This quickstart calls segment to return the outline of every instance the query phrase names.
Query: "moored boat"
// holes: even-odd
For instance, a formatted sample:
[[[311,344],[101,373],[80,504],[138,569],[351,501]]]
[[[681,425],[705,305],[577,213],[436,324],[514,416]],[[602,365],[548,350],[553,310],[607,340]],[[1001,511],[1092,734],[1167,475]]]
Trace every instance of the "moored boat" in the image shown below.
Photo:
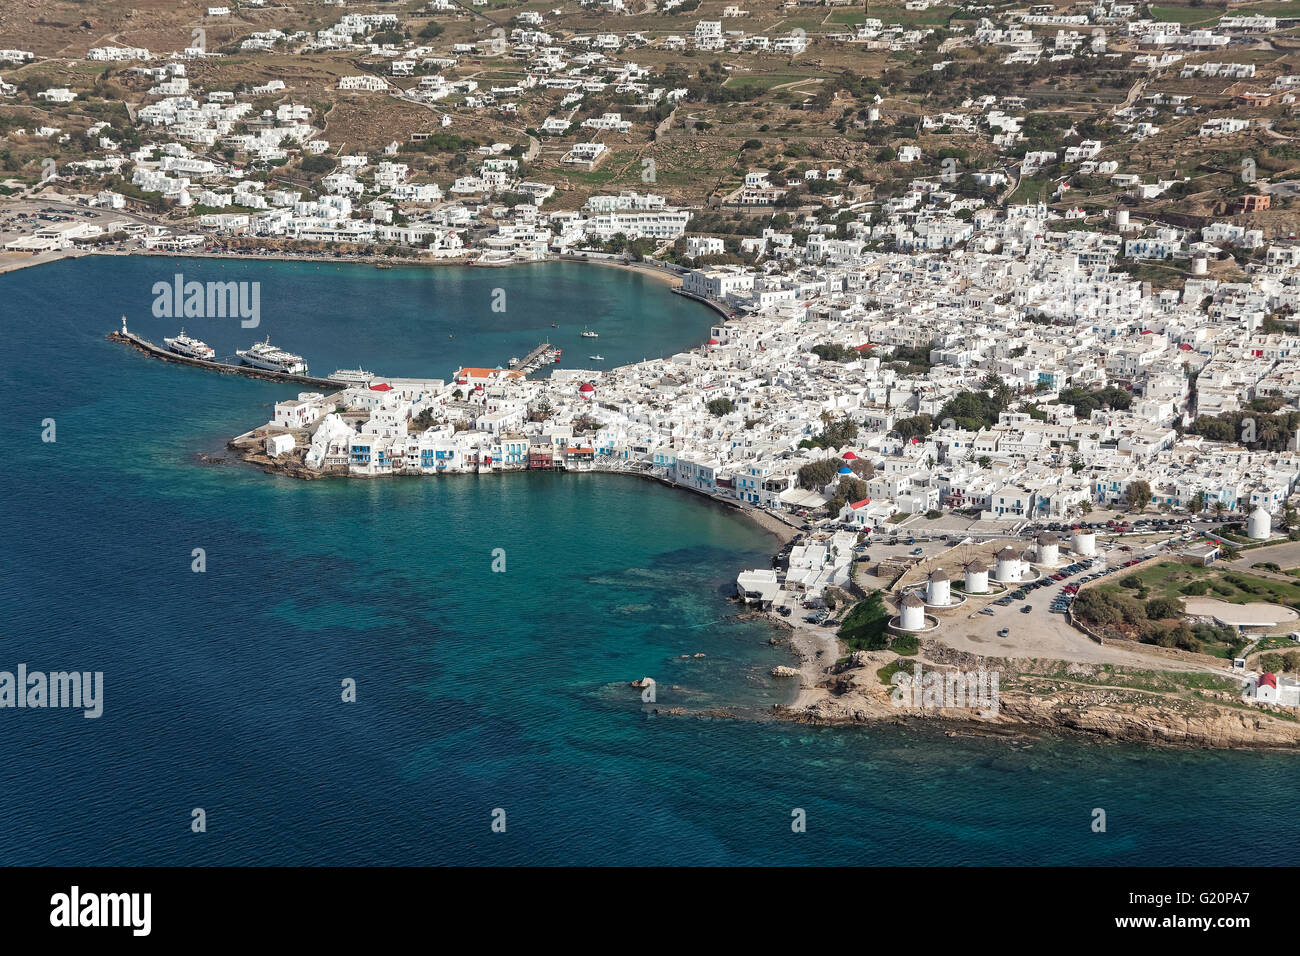
[[[167,348],[174,353],[191,358],[210,361],[215,359],[215,351],[205,343],[193,337],[188,336],[182,328],[180,335],[173,337],[165,337],[163,341]]]
[[[348,385],[368,385],[375,377],[374,373],[359,368],[355,369],[338,369],[328,376],[329,380]]]
[[[304,375],[308,374],[308,367],[301,356],[270,345],[268,337],[264,342],[256,343],[247,350],[237,350],[236,354],[244,364],[270,371],[288,374]]]

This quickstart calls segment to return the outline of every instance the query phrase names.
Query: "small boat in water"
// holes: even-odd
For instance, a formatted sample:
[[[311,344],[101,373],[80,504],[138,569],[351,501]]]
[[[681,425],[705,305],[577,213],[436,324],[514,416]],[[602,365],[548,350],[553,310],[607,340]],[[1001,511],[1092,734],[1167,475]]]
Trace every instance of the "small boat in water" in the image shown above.
[[[604,357],[600,355],[596,354],[597,355],[589,355],[589,360],[596,361],[604,361]]]
[[[585,329],[580,333],[582,337],[589,338],[597,338],[599,334],[595,332],[588,329]]]

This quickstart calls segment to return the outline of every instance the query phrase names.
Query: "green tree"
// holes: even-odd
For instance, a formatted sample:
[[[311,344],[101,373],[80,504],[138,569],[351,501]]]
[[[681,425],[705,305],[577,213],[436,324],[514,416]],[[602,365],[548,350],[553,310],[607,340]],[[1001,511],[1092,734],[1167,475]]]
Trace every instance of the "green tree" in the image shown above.
[[[881,592],[877,590],[872,592],[855,606],[844,619],[838,631],[838,637],[855,650],[882,650],[888,646],[889,640],[887,629],[889,618],[888,611],[884,604]]]
[[[839,479],[834,497],[826,505],[829,514],[836,515],[846,503],[863,500],[868,497],[868,490],[865,483],[855,478],[844,476]]]
[[[1129,508],[1137,512],[1142,512],[1151,501],[1152,493],[1149,483],[1143,480],[1136,480],[1129,483],[1126,493],[1126,497]]]
[[[904,440],[909,440],[913,438],[923,438],[929,435],[933,428],[932,417],[925,413],[895,422],[894,431]]]
[[[708,412],[715,417],[722,417],[734,411],[736,407],[734,400],[727,397],[721,397],[710,400],[706,405]]]
[[[797,482],[799,487],[806,490],[818,490],[831,482],[837,474],[841,463],[832,457],[804,465],[797,471]]]
[[[1176,599],[1164,597],[1157,597],[1147,601],[1145,608],[1147,617],[1154,620],[1178,617],[1182,616],[1182,607]]]

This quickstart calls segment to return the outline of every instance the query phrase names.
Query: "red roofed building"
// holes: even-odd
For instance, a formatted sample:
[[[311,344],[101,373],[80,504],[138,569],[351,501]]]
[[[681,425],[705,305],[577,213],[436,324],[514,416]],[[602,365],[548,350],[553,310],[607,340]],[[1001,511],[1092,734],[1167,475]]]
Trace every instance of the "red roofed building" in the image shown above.
[[[521,370],[506,370],[498,368],[493,369],[474,367],[466,367],[458,370],[454,377],[458,384],[482,384],[497,378],[521,379],[527,374]]]
[[[1293,680],[1282,678],[1271,672],[1265,672],[1247,684],[1245,695],[1256,702],[1295,708],[1300,707],[1300,684]]]
[[[868,532],[880,526],[892,513],[893,507],[888,502],[874,503],[870,496],[844,505],[837,516],[841,524],[849,526],[856,530]]]

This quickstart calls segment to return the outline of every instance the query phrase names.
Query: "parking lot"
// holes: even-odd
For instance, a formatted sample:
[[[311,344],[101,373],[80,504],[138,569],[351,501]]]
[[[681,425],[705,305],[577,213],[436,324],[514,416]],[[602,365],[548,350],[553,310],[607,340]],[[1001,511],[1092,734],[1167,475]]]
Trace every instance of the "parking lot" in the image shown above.
[[[1112,645],[1099,645],[1069,623],[1065,612],[1079,587],[1123,571],[1141,558],[1141,554],[1115,548],[1094,558],[1091,566],[1070,571],[1067,558],[1061,567],[1025,586],[991,598],[974,598],[959,612],[939,616],[943,624],[935,638],[956,649],[982,655],[1010,657],[1046,657],[1077,662],[1127,664],[1153,668],[1186,667],[1141,652],[1140,647],[1129,650]]]
[[[37,198],[25,200],[8,201],[0,209],[0,246],[19,238],[31,236],[39,229],[79,222],[98,225],[108,234],[121,230],[124,224],[131,224],[135,227],[151,223],[148,218],[127,211],[85,206],[56,199]],[[7,252],[0,249],[0,272],[15,268],[20,268],[77,254],[76,248],[35,253],[23,251]],[[138,249],[140,245],[133,240],[122,244],[101,244],[94,247],[99,251],[116,252]]]

